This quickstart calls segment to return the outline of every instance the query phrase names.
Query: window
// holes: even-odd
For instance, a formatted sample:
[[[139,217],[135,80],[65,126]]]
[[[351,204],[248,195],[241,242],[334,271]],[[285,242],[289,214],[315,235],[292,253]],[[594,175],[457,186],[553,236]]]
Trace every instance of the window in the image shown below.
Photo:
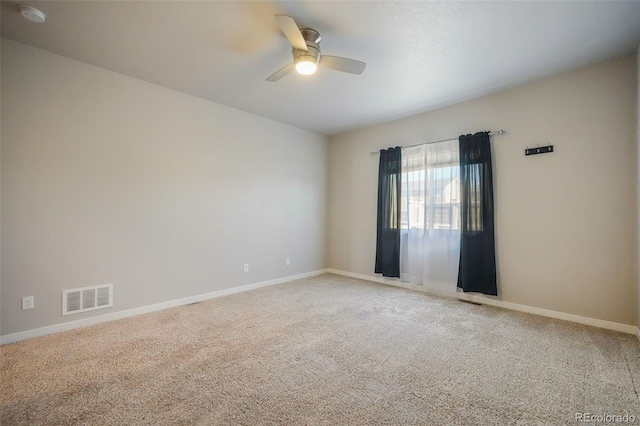
[[[402,180],[401,229],[423,229],[432,230],[447,229],[460,230],[460,172],[457,145],[457,140],[455,144],[445,143],[444,151],[441,147],[423,146],[408,148],[403,152],[403,176]]]
[[[457,140],[406,148],[402,155],[401,202],[401,249],[400,272],[401,280],[416,284],[426,285],[430,288],[446,291],[451,291],[456,282],[460,249],[461,209],[461,181],[459,161],[459,144]]]

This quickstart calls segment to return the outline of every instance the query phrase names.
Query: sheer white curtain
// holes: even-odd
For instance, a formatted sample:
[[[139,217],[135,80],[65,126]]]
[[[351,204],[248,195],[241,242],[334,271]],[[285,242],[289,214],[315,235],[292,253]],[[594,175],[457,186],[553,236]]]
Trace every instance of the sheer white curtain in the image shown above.
[[[423,285],[428,288],[443,290],[455,290],[457,279],[460,249],[460,189],[459,144],[457,140],[421,145],[404,149],[402,156],[401,236],[400,265],[400,277],[402,281]]]

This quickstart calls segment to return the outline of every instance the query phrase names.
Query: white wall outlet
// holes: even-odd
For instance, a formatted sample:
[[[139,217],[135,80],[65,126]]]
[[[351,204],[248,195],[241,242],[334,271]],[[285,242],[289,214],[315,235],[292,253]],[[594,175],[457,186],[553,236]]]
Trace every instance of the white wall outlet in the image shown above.
[[[244,272],[249,272],[249,264],[244,264]]]
[[[288,266],[290,265],[290,258],[286,258],[285,261],[285,265]]]
[[[30,309],[34,308],[34,296],[28,296],[22,298],[22,310]]]

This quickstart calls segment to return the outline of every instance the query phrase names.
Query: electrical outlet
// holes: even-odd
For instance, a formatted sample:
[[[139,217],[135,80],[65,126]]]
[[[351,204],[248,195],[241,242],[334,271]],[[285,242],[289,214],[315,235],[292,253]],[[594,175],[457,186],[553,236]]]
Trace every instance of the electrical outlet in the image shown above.
[[[286,258],[285,260],[285,264],[286,266],[290,266],[290,258]]]
[[[34,308],[34,296],[28,296],[22,298],[22,310],[30,309]]]
[[[249,264],[244,264],[244,272],[249,272]]]

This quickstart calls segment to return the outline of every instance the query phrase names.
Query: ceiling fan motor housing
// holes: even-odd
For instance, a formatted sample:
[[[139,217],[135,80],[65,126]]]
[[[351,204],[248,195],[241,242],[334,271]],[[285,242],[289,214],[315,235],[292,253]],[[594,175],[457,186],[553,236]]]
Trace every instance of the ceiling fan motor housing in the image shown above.
[[[309,51],[306,51],[294,48],[292,50],[294,61],[296,63],[303,61],[309,62],[318,63],[320,56],[320,46],[321,36],[316,30],[308,28],[304,28],[300,30]]]

